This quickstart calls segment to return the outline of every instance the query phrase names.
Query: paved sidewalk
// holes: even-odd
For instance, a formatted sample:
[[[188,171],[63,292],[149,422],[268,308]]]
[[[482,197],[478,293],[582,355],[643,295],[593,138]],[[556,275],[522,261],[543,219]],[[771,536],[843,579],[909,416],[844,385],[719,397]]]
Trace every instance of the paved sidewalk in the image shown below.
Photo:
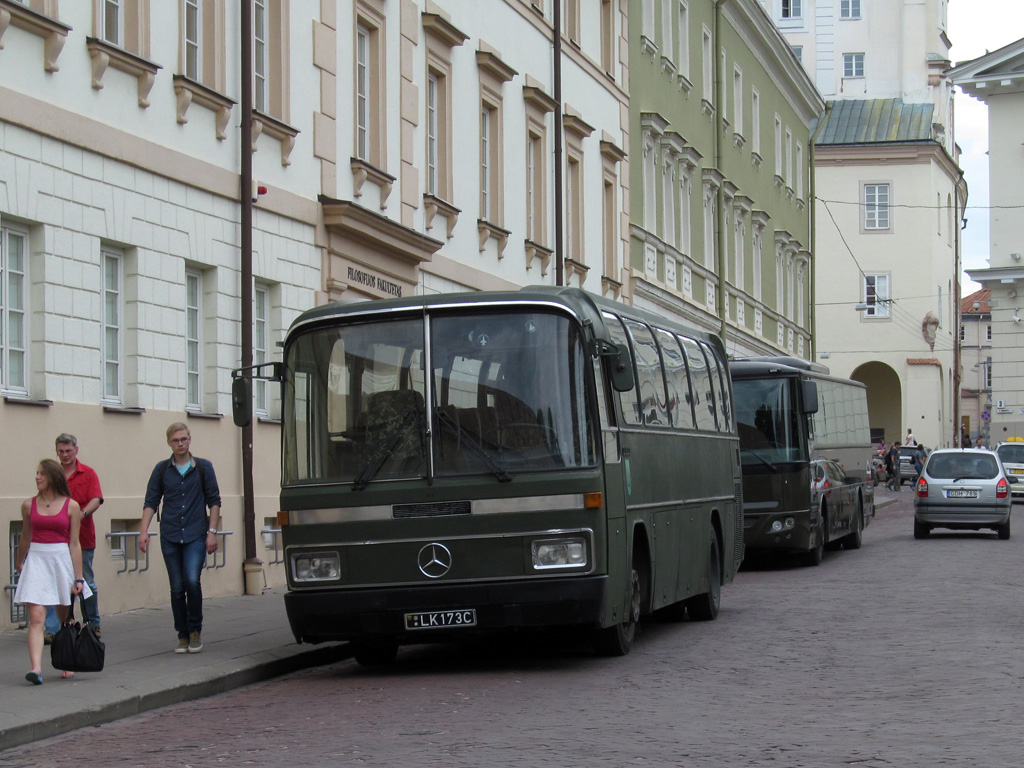
[[[177,643],[169,605],[132,611],[102,617],[103,640],[106,645],[106,666],[102,673],[79,673],[74,680],[66,681],[49,664],[49,647],[44,647],[43,685],[34,687],[23,678],[29,667],[25,629],[0,632],[0,750],[187,700],[201,698],[303,668],[332,663],[349,655],[348,644],[297,645],[286,620],[282,588],[259,595],[205,599],[203,649],[199,654],[177,654],[171,651]]]

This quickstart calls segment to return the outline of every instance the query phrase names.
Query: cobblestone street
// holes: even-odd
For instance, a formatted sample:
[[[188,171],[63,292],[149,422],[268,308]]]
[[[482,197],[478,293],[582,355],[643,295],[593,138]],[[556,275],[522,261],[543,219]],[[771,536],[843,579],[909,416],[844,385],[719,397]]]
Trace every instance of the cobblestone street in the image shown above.
[[[994,533],[935,532],[925,541],[912,539],[912,494],[906,489],[867,527],[862,550],[829,552],[819,568],[749,564],[723,593],[722,611],[716,623],[647,623],[630,657],[599,659],[575,638],[545,636],[527,641],[504,639],[458,646],[403,649],[396,665],[382,672],[364,670],[350,660],[0,753],[0,766],[204,766],[352,765],[485,767],[580,766],[856,766],[901,768],[976,765],[985,768],[1020,765],[1020,723],[1024,716],[1024,621],[1021,602],[1023,534],[998,542]]]

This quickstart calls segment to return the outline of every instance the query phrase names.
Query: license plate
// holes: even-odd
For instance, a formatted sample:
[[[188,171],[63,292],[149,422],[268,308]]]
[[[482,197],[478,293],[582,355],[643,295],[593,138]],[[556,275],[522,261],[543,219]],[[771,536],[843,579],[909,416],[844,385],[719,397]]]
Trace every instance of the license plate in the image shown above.
[[[460,609],[459,610],[407,613],[405,617],[405,629],[410,630],[417,630],[476,626],[477,620],[475,609]]]
[[[973,489],[949,489],[947,492],[947,498],[957,498],[978,499],[978,491]]]
[[[1010,468],[1010,473],[1015,475],[1024,474],[1024,469],[1018,468]]]

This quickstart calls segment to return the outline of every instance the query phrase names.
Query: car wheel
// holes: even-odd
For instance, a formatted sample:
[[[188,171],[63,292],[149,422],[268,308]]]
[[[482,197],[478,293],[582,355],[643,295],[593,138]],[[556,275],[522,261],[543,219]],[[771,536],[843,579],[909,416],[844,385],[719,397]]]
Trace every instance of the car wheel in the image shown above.
[[[999,540],[1008,540],[1010,537],[1010,521],[1008,518],[1007,522],[1002,525],[997,527],[997,532]]]
[[[915,520],[914,525],[914,539],[922,539],[927,538],[930,533],[930,526]]]

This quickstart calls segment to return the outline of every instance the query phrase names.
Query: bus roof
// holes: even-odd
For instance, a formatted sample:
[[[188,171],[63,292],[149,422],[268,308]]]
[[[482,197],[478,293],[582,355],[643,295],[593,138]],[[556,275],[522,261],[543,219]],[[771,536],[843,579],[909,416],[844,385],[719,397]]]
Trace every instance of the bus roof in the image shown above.
[[[794,377],[807,376],[817,379],[826,379],[841,382],[862,388],[867,388],[862,382],[846,379],[832,375],[826,366],[791,356],[757,356],[730,360],[729,367],[733,379],[760,378],[771,376],[790,376]]]
[[[550,286],[527,286],[517,291],[473,291],[413,296],[393,299],[357,300],[330,303],[310,309],[300,314],[291,324],[289,335],[300,328],[328,324],[335,320],[373,314],[403,313],[421,308],[462,306],[466,308],[497,304],[545,304],[561,307],[585,323],[589,321],[600,331],[597,335],[607,338],[601,311],[608,311],[620,316],[638,319],[660,327],[683,331],[695,338],[711,342],[724,354],[724,346],[717,335],[675,322],[640,308],[619,303],[577,288]]]

